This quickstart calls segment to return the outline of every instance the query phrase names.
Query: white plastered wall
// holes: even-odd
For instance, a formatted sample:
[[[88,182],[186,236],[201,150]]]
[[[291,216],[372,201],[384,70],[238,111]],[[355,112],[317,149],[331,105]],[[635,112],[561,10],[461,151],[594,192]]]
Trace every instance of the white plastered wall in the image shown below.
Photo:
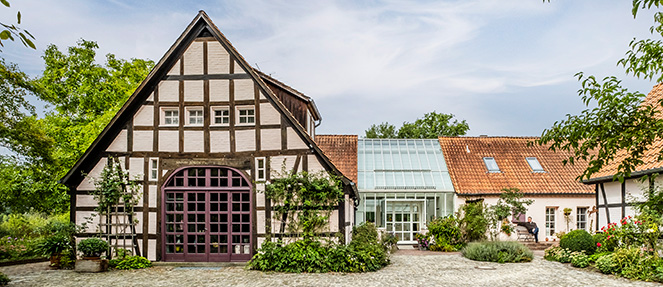
[[[595,204],[594,194],[590,194],[585,197],[572,196],[527,196],[523,199],[533,199],[534,201],[528,208],[526,216],[530,216],[540,229],[539,234],[539,240],[545,240],[546,236],[546,224],[545,217],[547,207],[555,208],[555,232],[572,230],[576,229],[577,207],[587,207],[589,212]],[[458,210],[463,203],[468,199],[476,199],[480,197],[466,197],[457,195],[455,201],[455,209]],[[567,207],[572,209],[569,224],[569,230],[566,229],[566,221],[562,210]],[[587,216],[587,228],[589,232],[593,231],[596,223],[594,216]],[[498,196],[484,197],[484,202],[487,206],[496,204],[498,200]],[[548,236],[548,240],[557,240],[556,236]]]

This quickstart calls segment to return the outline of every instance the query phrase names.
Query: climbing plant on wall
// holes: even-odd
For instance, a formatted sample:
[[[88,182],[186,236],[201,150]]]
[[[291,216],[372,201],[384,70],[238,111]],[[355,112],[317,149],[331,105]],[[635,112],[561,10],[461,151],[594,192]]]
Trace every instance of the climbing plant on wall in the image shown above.
[[[108,157],[106,165],[102,171],[99,179],[95,180],[95,190],[91,192],[98,204],[94,209],[100,217],[99,230],[101,234],[105,233],[108,241],[115,239],[116,246],[119,240],[126,240],[126,234],[128,234],[136,255],[140,255],[137,242],[135,226],[137,222],[135,218],[134,208],[138,203],[140,197],[139,190],[140,187],[136,181],[130,179],[129,172],[123,170],[117,158],[112,157]],[[115,221],[113,226],[113,218]]]
[[[306,240],[313,240],[328,224],[331,212],[337,209],[344,196],[341,181],[336,177],[323,173],[315,173],[301,172],[299,173],[283,173],[279,178],[273,179],[266,185],[265,194],[272,202],[275,221],[281,222],[280,233],[298,234]]]

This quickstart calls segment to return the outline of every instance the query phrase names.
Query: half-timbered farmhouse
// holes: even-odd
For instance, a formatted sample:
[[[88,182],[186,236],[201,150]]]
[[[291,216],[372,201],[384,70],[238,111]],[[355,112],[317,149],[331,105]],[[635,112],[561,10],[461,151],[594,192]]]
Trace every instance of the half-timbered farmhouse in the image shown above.
[[[83,223],[92,215],[97,204],[90,192],[95,189],[94,181],[112,156],[133,177],[138,177],[142,195],[135,214],[138,221],[134,235],[140,252],[150,260],[175,261],[228,261],[249,260],[268,234],[278,237],[280,223],[273,219],[271,203],[262,192],[267,182],[284,168],[286,172],[307,171],[311,172],[324,171],[342,177],[346,199],[332,212],[328,234],[339,232],[347,236],[353,223],[356,189],[350,180],[341,173],[322,152],[314,140],[316,126],[321,117],[312,99],[284,84],[252,68],[202,10],[167,52],[86,152],[62,180],[71,190],[71,219],[77,223]],[[78,234],[80,238],[97,235],[105,231],[89,226],[88,231]]]
[[[663,162],[658,159],[659,155],[659,151],[663,148],[663,139],[658,138],[651,148],[647,150],[641,159],[643,163],[635,168],[629,176],[622,183],[612,178],[617,173],[619,165],[626,155],[625,151],[621,151],[615,156],[613,161],[610,162],[599,171],[583,182],[589,185],[593,185],[595,189],[595,203],[598,208],[596,228],[597,230],[609,223],[615,223],[627,216],[632,216],[636,214],[633,208],[633,203],[642,201],[646,198],[642,195],[650,189],[663,184],[663,178],[659,177],[654,177],[651,175],[663,173]],[[642,105],[650,105],[661,111],[659,102],[663,97],[663,84],[657,84],[650,92],[647,96]]]
[[[457,197],[456,208],[468,201],[482,200],[487,204],[495,204],[504,188],[517,188],[525,194],[525,198],[534,200],[526,215],[531,216],[540,229],[539,239],[554,239],[557,232],[578,229],[590,230],[592,220],[590,212],[595,205],[593,189],[579,182],[576,177],[580,175],[586,166],[579,161],[574,165],[563,165],[561,161],[569,156],[565,153],[549,151],[547,147],[536,145],[528,146],[528,142],[537,139],[529,137],[440,137],[440,143]],[[571,213],[566,216],[562,213],[565,208],[571,209]]]

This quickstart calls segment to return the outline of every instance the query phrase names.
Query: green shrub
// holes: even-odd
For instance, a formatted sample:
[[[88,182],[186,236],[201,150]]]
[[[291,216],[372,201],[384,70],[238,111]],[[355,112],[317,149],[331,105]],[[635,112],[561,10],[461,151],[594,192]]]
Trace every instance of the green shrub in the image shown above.
[[[608,238],[607,240],[608,235],[604,233],[597,233],[592,236],[594,244],[596,247],[596,252],[605,252],[603,251],[613,252],[614,250],[617,246],[616,240],[612,238],[608,240]]]
[[[435,242],[430,244],[429,249],[432,251],[456,251],[461,249],[464,245],[460,225],[457,219],[451,215],[448,216],[434,219],[427,224],[429,234],[433,236]]]
[[[78,251],[82,253],[86,257],[98,257],[102,254],[108,250],[109,246],[107,242],[99,238],[88,238],[83,240],[78,243]]]
[[[480,241],[486,239],[486,233],[488,229],[488,221],[484,214],[484,207],[483,202],[479,201],[480,202],[468,202],[461,207],[461,216],[459,221],[464,241],[467,242]]]
[[[557,261],[558,255],[561,252],[563,252],[563,249],[561,247],[557,246],[552,246],[544,250],[544,259],[551,261]]]
[[[571,261],[571,257],[572,251],[571,251],[568,249],[562,249],[562,250],[558,255],[556,259],[558,260],[555,260],[561,263],[570,263]]]
[[[109,267],[122,270],[137,269],[142,269],[152,267],[152,262],[149,260],[141,256],[126,256],[123,258],[113,259],[109,260]]]
[[[61,234],[55,234],[55,235],[40,239],[36,246],[35,251],[42,254],[46,256],[50,256],[55,254],[59,254],[66,250],[71,249],[72,243],[69,237],[65,235]]]
[[[393,252],[397,249],[397,245],[398,239],[393,233],[389,233],[383,232],[381,238],[381,243],[385,248],[391,252]]]
[[[589,266],[590,260],[588,255],[587,255],[583,252],[576,252],[578,251],[571,253],[571,264],[573,267],[584,268],[588,266]]]
[[[64,251],[59,255],[61,255],[60,260],[60,264],[59,268],[64,269],[74,269],[76,260],[75,252],[71,249],[69,249]]]
[[[8,284],[11,281],[4,273],[0,272],[0,286],[4,286]]]
[[[583,251],[587,254],[590,255],[595,252],[596,246],[592,237],[587,231],[580,229],[578,230],[574,230],[570,232],[560,239],[560,247],[572,251]]]
[[[363,244],[376,244],[378,240],[378,232],[376,227],[374,223],[369,222],[366,222],[352,228],[352,242],[355,242]]]
[[[469,244],[461,251],[464,257],[472,260],[504,263],[509,262],[527,262],[532,260],[533,256],[533,252],[519,242],[511,241],[490,241],[486,242],[474,242]]]
[[[359,272],[376,271],[389,264],[389,245],[383,243],[392,241],[391,239],[383,237],[382,243],[378,242],[377,231],[374,224],[365,224],[353,228],[353,240],[347,245],[330,242],[326,244],[313,240],[301,240],[286,244],[281,241],[264,243],[248,264],[249,268],[257,270],[299,273],[304,272]]]
[[[590,263],[594,263],[601,257],[612,254],[612,252],[601,252],[599,253],[595,253],[589,256],[589,259]]]
[[[621,271],[621,267],[613,260],[613,254],[609,254],[601,257],[596,260],[596,264],[595,265],[602,273],[607,274],[616,274]]]

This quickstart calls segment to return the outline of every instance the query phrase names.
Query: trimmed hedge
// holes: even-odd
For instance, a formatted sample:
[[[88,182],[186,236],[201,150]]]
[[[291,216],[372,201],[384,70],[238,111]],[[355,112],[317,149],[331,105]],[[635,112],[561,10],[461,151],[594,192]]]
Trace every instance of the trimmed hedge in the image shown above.
[[[511,262],[528,262],[533,259],[533,255],[532,251],[522,244],[514,241],[489,241],[485,242],[476,242],[470,243],[461,251],[464,257],[472,260],[504,263]]]
[[[560,239],[560,247],[572,251],[580,252],[584,251],[588,256],[594,253],[596,249],[596,244],[592,236],[586,231],[581,229],[579,230],[574,230],[570,232],[564,236]]]

